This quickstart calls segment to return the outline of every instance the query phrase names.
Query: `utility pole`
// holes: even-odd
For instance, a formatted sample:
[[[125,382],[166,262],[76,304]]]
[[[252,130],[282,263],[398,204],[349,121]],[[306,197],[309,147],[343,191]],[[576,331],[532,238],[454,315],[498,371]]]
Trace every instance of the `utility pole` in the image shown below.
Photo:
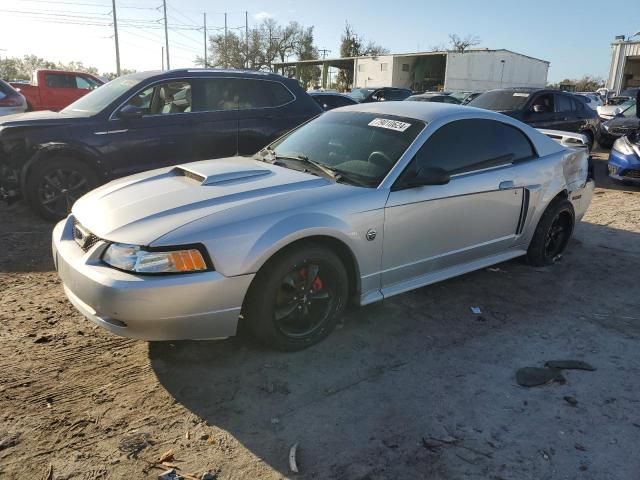
[[[207,55],[207,27],[206,12],[203,13],[204,21],[203,25],[204,29],[204,68],[208,68]]]
[[[120,59],[119,46],[118,33],[117,24],[116,5],[116,1],[112,0],[113,25],[114,27],[115,50],[116,54],[116,69],[118,78],[121,74]]]
[[[248,70],[249,66],[249,41],[248,20],[248,11],[245,11],[245,33],[246,53],[246,67]]]
[[[167,70],[170,70],[170,62],[169,43],[168,34],[167,17],[166,0],[163,0],[164,25],[165,35],[166,58],[167,62]]]
[[[161,62],[162,68],[161,68],[164,72],[164,46],[161,46]]]
[[[331,50],[325,49],[318,49],[318,52],[321,52],[323,56],[323,60],[326,59],[326,54],[331,52]]]
[[[229,67],[228,66],[228,62],[227,61],[228,57],[227,40],[227,35],[228,31],[227,26],[227,14],[225,11],[224,16],[224,40],[225,60],[225,68]]]

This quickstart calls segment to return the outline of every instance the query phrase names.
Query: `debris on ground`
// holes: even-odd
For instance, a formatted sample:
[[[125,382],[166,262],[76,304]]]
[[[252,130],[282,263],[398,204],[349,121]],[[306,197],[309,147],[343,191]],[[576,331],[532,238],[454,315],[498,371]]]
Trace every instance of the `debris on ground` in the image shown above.
[[[576,398],[572,396],[563,396],[564,400],[570,405],[573,406],[577,406],[578,402]]]
[[[296,458],[298,443],[295,443],[291,448],[289,454],[289,466],[291,471],[295,473],[299,472],[297,464]]]
[[[575,449],[583,452],[587,450],[582,444],[576,443],[574,446]]]
[[[49,337],[45,335],[43,335],[36,337],[32,342],[36,344],[47,343],[51,341],[50,337]]]
[[[127,458],[137,458],[137,455],[143,450],[154,443],[148,433],[141,432],[139,433],[134,433],[123,438],[120,442],[118,447],[120,451],[127,453]]]
[[[559,369],[533,367],[525,367],[518,370],[517,369],[516,376],[517,383],[522,386],[529,387],[538,386],[554,382],[563,384],[567,381]]]
[[[288,395],[290,392],[287,382],[279,382],[266,382],[262,384],[259,388],[269,394],[278,393],[285,395]]]
[[[470,307],[470,309],[473,314],[480,315],[482,312],[480,307]]]
[[[19,443],[20,433],[16,433],[0,432],[0,451],[14,446]]]
[[[158,480],[183,480],[184,477],[177,473],[178,472],[174,469],[170,469],[158,475]]]
[[[171,449],[162,454],[159,458],[158,461],[159,463],[168,462],[172,461],[174,458],[174,451],[175,450]]]
[[[551,368],[562,369],[574,369],[590,371],[596,371],[595,367],[583,361],[575,360],[554,360],[545,362],[545,367]]]
[[[53,471],[53,466],[54,465],[50,464],[48,469],[47,472],[43,478],[45,479],[43,480],[53,480],[54,476]]]

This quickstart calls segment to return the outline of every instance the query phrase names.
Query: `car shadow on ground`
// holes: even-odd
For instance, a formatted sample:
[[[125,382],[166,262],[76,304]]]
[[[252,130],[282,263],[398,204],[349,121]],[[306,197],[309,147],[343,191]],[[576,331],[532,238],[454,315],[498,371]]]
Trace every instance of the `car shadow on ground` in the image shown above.
[[[228,434],[281,475],[288,475],[288,447],[299,442],[304,478],[416,478],[457,478],[463,474],[497,474],[505,470],[521,478],[541,478],[553,474],[572,476],[585,461],[592,475],[606,475],[607,464],[628,465],[629,440],[621,432],[618,445],[611,444],[601,427],[629,429],[620,417],[605,419],[595,407],[615,392],[630,372],[618,372],[615,358],[624,357],[626,364],[640,365],[636,346],[640,333],[638,325],[617,324],[616,315],[632,309],[637,297],[637,268],[640,263],[640,234],[583,222],[562,261],[551,267],[531,268],[518,259],[499,265],[497,270],[482,270],[395,297],[382,304],[350,309],[343,326],[320,344],[299,353],[277,353],[243,337],[220,341],[150,343],[148,357],[160,383],[173,398],[212,427]],[[516,386],[513,376],[516,366],[537,366],[554,357],[594,361],[606,377],[575,375],[571,388],[550,387],[532,391]],[[588,437],[590,451],[597,451],[607,462],[588,462],[567,442],[557,439],[559,429]],[[593,402],[594,410],[583,416],[568,416],[562,396],[569,393]],[[454,448],[428,447],[429,437],[459,439]],[[540,460],[540,448],[551,448],[557,456],[552,467]],[[471,306],[480,306],[482,315],[471,314]],[[595,312],[591,298],[600,298]]]

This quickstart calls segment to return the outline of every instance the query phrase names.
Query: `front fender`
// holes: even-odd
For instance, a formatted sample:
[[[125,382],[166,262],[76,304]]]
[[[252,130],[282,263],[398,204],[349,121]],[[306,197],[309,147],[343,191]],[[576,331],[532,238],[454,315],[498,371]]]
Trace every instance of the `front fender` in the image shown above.
[[[324,236],[333,238],[342,242],[354,253],[353,242],[361,239],[358,231],[353,231],[347,223],[326,213],[314,213],[308,214],[298,213],[298,214],[282,219],[273,225],[260,236],[252,247],[247,253],[240,270],[251,272],[256,272],[276,253],[287,246],[299,240],[315,236]]]
[[[48,142],[34,147],[35,151],[22,167],[20,175],[20,183],[22,191],[24,191],[28,174],[33,166],[53,153],[60,152],[68,152],[87,160],[100,176],[103,177],[103,173],[101,168],[101,164],[98,153],[92,149],[86,146],[64,142]]]

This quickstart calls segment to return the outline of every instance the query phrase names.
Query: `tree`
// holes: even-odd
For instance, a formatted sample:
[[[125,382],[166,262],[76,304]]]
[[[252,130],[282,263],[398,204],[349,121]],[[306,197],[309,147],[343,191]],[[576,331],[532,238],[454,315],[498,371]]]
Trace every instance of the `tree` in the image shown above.
[[[317,50],[313,44],[313,27],[305,28],[295,21],[283,26],[270,17],[262,21],[259,26],[250,32],[248,44],[244,34],[238,34],[234,32],[228,32],[226,39],[224,34],[210,35],[209,40],[209,56],[207,66],[230,68],[248,68],[258,70],[272,70],[273,62],[285,62],[290,55],[295,55],[300,59],[310,59],[317,58]],[[198,56],[195,60],[195,64],[204,66],[204,59]],[[305,76],[309,76],[313,72],[309,69]]]
[[[457,34],[449,34],[449,39],[451,50],[457,52],[462,53],[466,51],[469,47],[479,45],[480,41],[479,37],[472,35],[468,35],[464,38],[459,37]]]
[[[314,44],[314,38],[313,31],[314,27],[309,27],[307,28],[301,28],[298,33],[298,37],[295,43],[294,52],[298,59],[299,60],[313,60],[319,57],[317,48]],[[299,79],[303,85],[308,86],[318,84],[321,76],[321,72],[320,67],[313,65],[300,67]]]
[[[368,56],[375,56],[388,54],[389,50],[371,41],[367,42],[366,46],[364,46],[364,39],[358,36],[353,27],[346,21],[345,28],[341,37],[340,56],[343,58],[347,57]],[[340,69],[337,78],[338,88],[341,90],[348,90],[353,84],[353,73],[352,69]]]

